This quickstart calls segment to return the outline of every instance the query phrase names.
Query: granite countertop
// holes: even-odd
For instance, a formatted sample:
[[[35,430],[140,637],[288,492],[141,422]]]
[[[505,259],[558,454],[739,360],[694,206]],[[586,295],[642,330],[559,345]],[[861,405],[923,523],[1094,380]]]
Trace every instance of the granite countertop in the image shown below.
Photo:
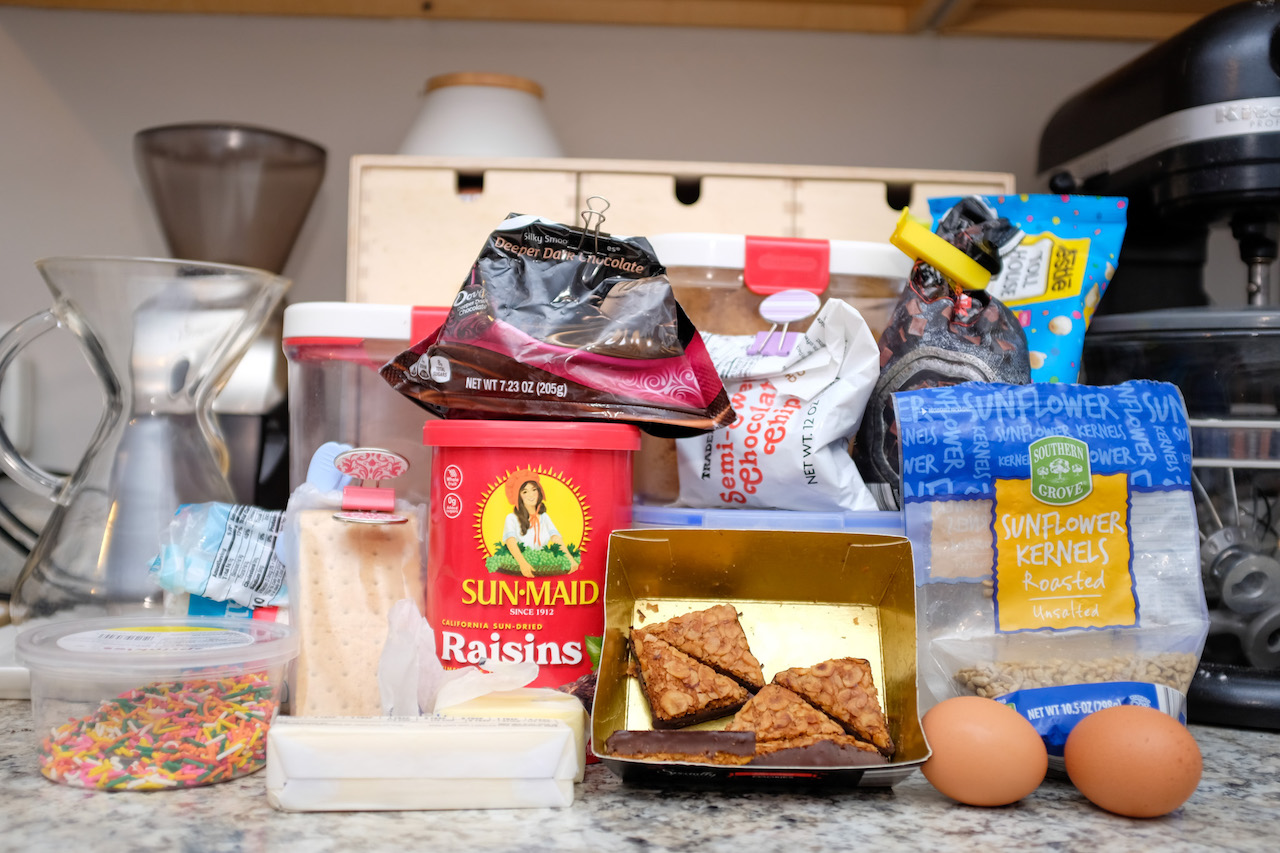
[[[267,804],[262,773],[204,788],[149,793],[84,791],[51,783],[37,773],[29,702],[0,699],[0,850],[189,851],[382,851],[437,850],[496,851],[655,851],[830,850],[1133,850],[1137,849],[1275,851],[1280,833],[1280,733],[1192,726],[1205,757],[1204,777],[1196,793],[1178,812],[1154,820],[1132,820],[1095,809],[1065,781],[1047,780],[1035,794],[1013,806],[985,809],[959,805],[936,793],[918,772],[892,789],[836,791],[825,793],[729,793],[648,789],[623,784],[602,765],[591,765],[572,808],[488,811],[282,814]]]

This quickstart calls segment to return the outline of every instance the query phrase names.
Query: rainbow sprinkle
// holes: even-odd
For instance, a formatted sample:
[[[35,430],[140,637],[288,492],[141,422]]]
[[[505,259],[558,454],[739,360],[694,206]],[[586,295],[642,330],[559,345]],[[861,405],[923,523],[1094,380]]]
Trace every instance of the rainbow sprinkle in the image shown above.
[[[259,770],[265,763],[267,730],[278,708],[277,686],[262,672],[218,679],[153,683],[102,702],[96,712],[53,729],[39,747],[41,774],[53,781],[77,787],[111,790],[152,790],[198,786],[232,779]]]

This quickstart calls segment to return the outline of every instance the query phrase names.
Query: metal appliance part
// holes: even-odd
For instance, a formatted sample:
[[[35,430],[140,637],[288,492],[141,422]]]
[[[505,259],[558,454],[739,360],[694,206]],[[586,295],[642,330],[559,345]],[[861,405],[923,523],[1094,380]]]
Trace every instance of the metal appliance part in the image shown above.
[[[1115,276],[1098,309],[1100,313],[1129,313],[1153,308],[1209,304],[1202,280],[1209,226],[1229,222],[1247,269],[1243,301],[1251,306],[1273,303],[1269,270],[1277,256],[1276,231],[1280,216],[1280,5],[1272,0],[1254,0],[1229,6],[1208,15],[1065,102],[1050,119],[1041,135],[1038,163],[1040,177],[1053,192],[1126,196],[1129,200],[1129,225]]]

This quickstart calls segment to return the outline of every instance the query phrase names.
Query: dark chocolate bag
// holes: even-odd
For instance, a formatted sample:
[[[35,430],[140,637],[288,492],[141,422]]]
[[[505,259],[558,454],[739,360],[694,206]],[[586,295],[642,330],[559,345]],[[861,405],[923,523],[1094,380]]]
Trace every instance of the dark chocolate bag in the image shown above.
[[[896,509],[899,504],[899,441],[892,400],[894,392],[974,381],[1022,384],[1030,382],[1030,363],[1025,335],[1015,315],[1004,304],[981,289],[967,289],[927,261],[919,259],[880,339],[881,372],[870,397],[854,447],[854,456],[864,480],[883,509]],[[1016,248],[1023,233],[978,198],[964,198],[940,220],[935,234],[992,274],[1000,271],[1000,257]]]
[[[438,416],[449,418],[522,418],[552,420],[599,420],[634,423],[653,434],[668,437],[693,436],[732,422],[735,417],[722,383],[696,329],[675,300],[664,270],[648,241],[575,228],[536,217],[512,215],[490,235],[440,329],[382,367],[382,376],[395,388]]]

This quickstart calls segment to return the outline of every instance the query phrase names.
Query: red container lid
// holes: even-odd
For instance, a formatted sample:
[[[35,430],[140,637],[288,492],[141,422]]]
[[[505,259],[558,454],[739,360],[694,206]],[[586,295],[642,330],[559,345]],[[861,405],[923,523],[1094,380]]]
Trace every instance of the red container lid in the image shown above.
[[[537,448],[553,449],[638,451],[640,447],[640,430],[633,425],[595,422],[568,422],[513,420],[433,420],[425,422],[422,441],[427,446],[480,448],[493,447]]]

